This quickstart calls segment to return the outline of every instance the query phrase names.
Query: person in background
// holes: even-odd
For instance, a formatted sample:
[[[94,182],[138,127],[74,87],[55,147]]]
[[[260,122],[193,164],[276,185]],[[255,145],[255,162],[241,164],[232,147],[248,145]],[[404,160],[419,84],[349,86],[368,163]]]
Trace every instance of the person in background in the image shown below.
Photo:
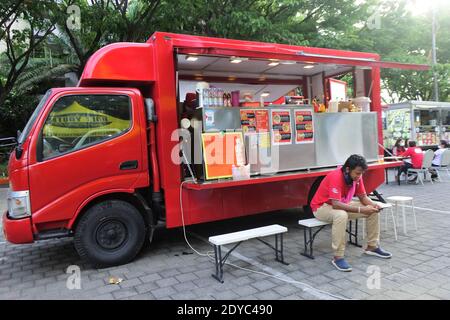
[[[392,149],[392,153],[394,156],[398,156],[404,152],[406,151],[405,145],[402,138],[398,138],[395,143],[394,147]],[[398,173],[396,173],[395,178],[395,180],[398,180]]]
[[[434,157],[432,162],[432,166],[435,167],[439,167],[441,164],[442,155],[446,150],[450,148],[450,144],[445,140],[441,140],[440,143],[438,150],[437,149],[434,153]],[[434,170],[430,173],[432,173],[432,179],[436,179],[438,176],[436,171]]]
[[[409,146],[407,150],[399,155],[399,156],[404,157],[409,157],[411,158],[411,162],[404,161],[404,163],[399,169],[398,174],[399,176],[403,173],[407,174],[407,170],[411,168],[416,169],[420,169],[422,166],[423,161],[423,157],[424,157],[422,149],[416,146],[416,142],[414,141],[409,141]],[[414,178],[409,181],[415,181],[416,178],[417,180],[417,176],[414,177]]]
[[[312,200],[310,205],[315,217],[319,220],[332,223],[332,248],[334,252],[334,257],[331,263],[340,271],[351,271],[352,269],[345,259],[344,255],[346,244],[346,233],[347,221],[351,219],[366,218],[368,240],[367,247],[364,251],[365,254],[387,259],[392,257],[392,254],[379,248],[379,237],[380,233],[379,224],[379,214],[380,206],[372,201],[367,195],[364,185],[362,176],[368,167],[365,158],[359,155],[351,155],[342,167],[332,171],[322,180],[319,187]],[[357,195],[359,201],[352,201],[353,196]]]
[[[394,148],[393,146],[392,152],[394,156],[398,156],[402,153],[406,151],[405,145],[402,138],[398,138],[395,143]]]

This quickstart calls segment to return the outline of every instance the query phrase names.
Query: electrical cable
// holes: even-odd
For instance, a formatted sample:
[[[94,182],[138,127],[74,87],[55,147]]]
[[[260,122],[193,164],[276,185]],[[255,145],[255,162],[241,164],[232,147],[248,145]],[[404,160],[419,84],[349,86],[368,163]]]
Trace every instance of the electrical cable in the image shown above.
[[[266,276],[274,278],[290,284],[297,284],[306,287],[306,289],[301,289],[306,292],[310,290],[318,292],[324,295],[332,297],[339,300],[350,300],[344,297],[332,294],[328,292],[317,289],[305,283],[293,280],[284,279],[278,276],[263,272],[257,271],[242,267],[236,265],[225,261],[225,264],[245,271]],[[181,183],[180,188],[180,203],[182,223],[183,232],[184,238],[189,247],[199,256],[205,256],[213,260],[216,260],[213,256],[214,252],[213,251],[209,251],[205,253],[202,253],[196,250],[191,244],[187,238],[184,215],[182,196],[183,185],[190,182],[199,183],[195,180],[186,180]]]

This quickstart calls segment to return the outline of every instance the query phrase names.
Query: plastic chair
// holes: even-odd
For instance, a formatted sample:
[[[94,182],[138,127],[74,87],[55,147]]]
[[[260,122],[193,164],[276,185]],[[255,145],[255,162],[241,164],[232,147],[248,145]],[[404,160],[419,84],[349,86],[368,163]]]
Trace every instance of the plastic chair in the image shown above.
[[[399,221],[399,215],[398,208],[400,204],[402,208],[403,226],[403,230],[405,235],[407,234],[406,219],[406,217],[405,204],[410,203],[412,208],[412,214],[413,214],[415,230],[417,231],[417,223],[414,205],[413,198],[414,197],[404,196],[392,196],[387,198],[385,198],[395,206],[395,210],[397,221]]]
[[[440,171],[446,171],[448,176],[450,177],[450,169],[449,171],[450,165],[450,149],[447,149],[442,153],[440,166],[438,167],[432,167],[436,172],[438,176],[439,181],[443,182],[442,181],[442,177],[441,179]]]
[[[422,185],[428,174],[430,174],[430,181],[433,185],[433,182],[431,178],[430,169],[431,167],[432,169],[432,161],[434,157],[434,152],[430,149],[425,152],[422,164],[422,167],[419,169],[408,168],[406,177],[407,181],[408,179],[412,174],[416,174],[417,176],[416,185],[420,181]],[[424,176],[424,178],[422,178],[422,173]]]
[[[379,225],[381,229],[381,215],[384,215],[385,218],[384,223],[384,230],[388,230],[388,216],[390,216],[391,217],[394,234],[395,240],[398,240],[397,229],[397,223],[394,215],[393,206],[391,203],[382,203],[383,209],[384,210],[379,211]],[[365,227],[366,223],[365,218],[362,218],[363,222],[362,227],[362,238],[365,239]],[[374,202],[377,203],[379,202]]]

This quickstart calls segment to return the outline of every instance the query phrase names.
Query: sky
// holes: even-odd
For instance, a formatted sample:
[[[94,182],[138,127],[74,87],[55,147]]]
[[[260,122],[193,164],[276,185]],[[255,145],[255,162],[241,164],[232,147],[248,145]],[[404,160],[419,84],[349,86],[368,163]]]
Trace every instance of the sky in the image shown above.
[[[450,7],[450,0],[409,0],[409,9],[413,14],[418,15],[424,14],[431,10],[432,6],[435,5],[438,7],[441,7],[446,6]]]

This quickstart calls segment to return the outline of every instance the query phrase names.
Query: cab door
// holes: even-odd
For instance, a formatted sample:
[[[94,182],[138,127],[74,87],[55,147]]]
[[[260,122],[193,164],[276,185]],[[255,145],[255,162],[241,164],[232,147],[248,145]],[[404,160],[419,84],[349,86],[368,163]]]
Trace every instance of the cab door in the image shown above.
[[[57,93],[51,100],[39,125],[40,130],[35,130],[30,152],[29,174],[30,192],[33,223],[42,224],[44,229],[50,229],[53,221],[55,228],[72,218],[82,203],[92,196],[108,192],[132,190],[140,175],[147,172],[144,155],[145,137],[145,121],[142,100],[139,91],[131,89],[88,89],[78,88],[76,90]]]

